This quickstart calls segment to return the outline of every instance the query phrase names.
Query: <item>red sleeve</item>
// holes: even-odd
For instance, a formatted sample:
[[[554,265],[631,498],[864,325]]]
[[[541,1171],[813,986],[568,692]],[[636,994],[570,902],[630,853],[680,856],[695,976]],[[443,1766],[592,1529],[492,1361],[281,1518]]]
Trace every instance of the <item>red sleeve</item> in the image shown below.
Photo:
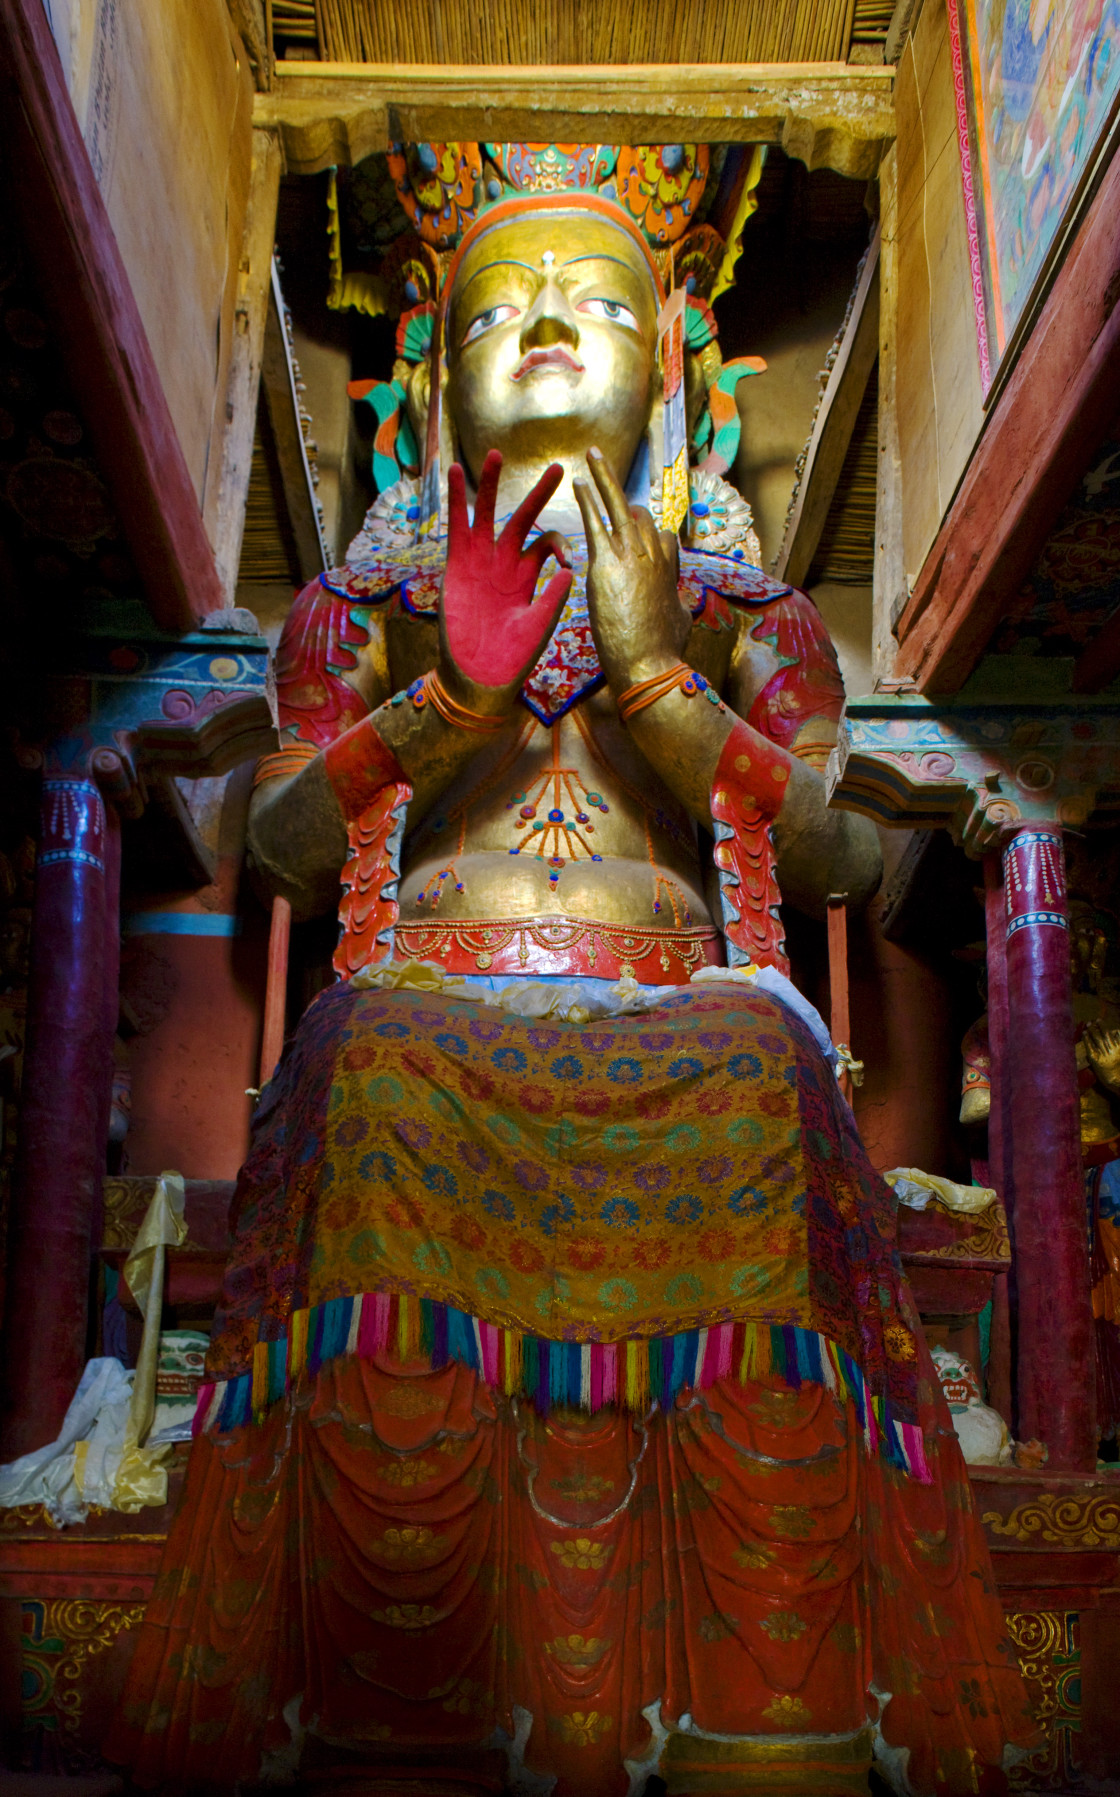
[[[713,781],[711,805],[716,841],[714,860],[719,876],[729,959],[732,966],[744,959],[788,973],[774,855],[769,826],[784,801],[792,763],[789,755],[779,745],[758,753],[758,739],[741,720],[736,722],[724,746]]]
[[[839,722],[845,694],[834,647],[816,605],[805,593],[795,590],[768,605],[758,623],[751,628],[752,639],[772,645],[783,663],[755,699],[745,720],[774,742],[796,754],[795,738],[806,722],[815,716]]]
[[[281,730],[294,731],[297,739],[322,747],[365,716],[368,706],[343,676],[359,666],[354,649],[366,646],[369,632],[351,618],[351,602],[327,589],[318,578],[300,592],[284,626],[276,656],[276,679]]]

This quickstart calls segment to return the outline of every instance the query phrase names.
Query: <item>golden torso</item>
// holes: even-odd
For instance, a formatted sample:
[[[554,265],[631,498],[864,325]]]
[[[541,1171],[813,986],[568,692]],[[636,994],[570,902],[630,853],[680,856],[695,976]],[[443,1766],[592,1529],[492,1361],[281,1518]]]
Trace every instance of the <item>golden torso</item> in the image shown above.
[[[712,924],[694,822],[637,749],[619,720],[613,696],[600,689],[549,729],[519,705],[511,724],[492,742],[480,739],[479,754],[405,837],[399,900],[401,923],[571,916],[608,924],[674,929]],[[387,624],[379,686],[397,693],[434,663],[435,625],[399,614]],[[736,634],[695,629],[686,657],[720,689],[728,683]]]

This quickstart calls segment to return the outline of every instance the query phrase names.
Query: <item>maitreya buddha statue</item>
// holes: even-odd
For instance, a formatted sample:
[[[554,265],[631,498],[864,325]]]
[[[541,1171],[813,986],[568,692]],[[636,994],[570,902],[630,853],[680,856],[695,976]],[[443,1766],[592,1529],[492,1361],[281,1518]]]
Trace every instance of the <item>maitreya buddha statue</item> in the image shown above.
[[[879,879],[877,842],[866,820],[826,809],[822,771],[844,696],[833,649],[811,600],[763,574],[745,505],[723,480],[739,369],[721,367],[707,297],[726,271],[744,215],[748,157],[728,155],[717,182],[707,146],[396,145],[389,162],[417,235],[389,259],[403,313],[395,378],[377,393],[378,453],[394,474],[348,555],[297,599],[278,656],[282,748],[259,765],[249,844],[261,880],[307,917],[342,901],[337,983],[311,1004],[258,1106],[184,1495],[112,1745],[142,1783],[211,1789],[240,1780],[372,1793],[864,1792],[872,1759],[898,1792],[992,1792],[1033,1732],[957,1443],[895,1255],[893,1198],[863,1153],[823,1025],[787,979],[778,899],[820,915],[831,891],[865,903]]]

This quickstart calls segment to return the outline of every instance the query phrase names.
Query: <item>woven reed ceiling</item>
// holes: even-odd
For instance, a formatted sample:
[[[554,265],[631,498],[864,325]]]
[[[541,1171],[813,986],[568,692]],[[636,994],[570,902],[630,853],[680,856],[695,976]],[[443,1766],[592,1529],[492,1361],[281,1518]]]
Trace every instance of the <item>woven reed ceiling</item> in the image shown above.
[[[720,63],[763,63],[879,60],[893,8],[882,0],[482,0],[325,0],[271,0],[273,51],[278,58],[322,61],[470,65]]]

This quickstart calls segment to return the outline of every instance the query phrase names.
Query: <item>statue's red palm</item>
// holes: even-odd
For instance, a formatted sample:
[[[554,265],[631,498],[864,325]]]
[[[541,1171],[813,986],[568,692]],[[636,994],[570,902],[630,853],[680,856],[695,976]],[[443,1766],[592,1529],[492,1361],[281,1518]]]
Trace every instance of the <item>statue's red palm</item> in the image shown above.
[[[449,522],[448,551],[440,612],[448,655],[458,672],[475,684],[491,688],[519,685],[549,639],[572,582],[567,543],[560,533],[548,530],[526,544],[528,533],[563,478],[559,464],[552,464],[494,539],[494,515],[502,456],[493,450],[486,457],[479,482],[473,524],[468,516],[464,470],[456,462],[449,471]],[[533,599],[541,569],[550,555],[563,564],[537,600]]]

